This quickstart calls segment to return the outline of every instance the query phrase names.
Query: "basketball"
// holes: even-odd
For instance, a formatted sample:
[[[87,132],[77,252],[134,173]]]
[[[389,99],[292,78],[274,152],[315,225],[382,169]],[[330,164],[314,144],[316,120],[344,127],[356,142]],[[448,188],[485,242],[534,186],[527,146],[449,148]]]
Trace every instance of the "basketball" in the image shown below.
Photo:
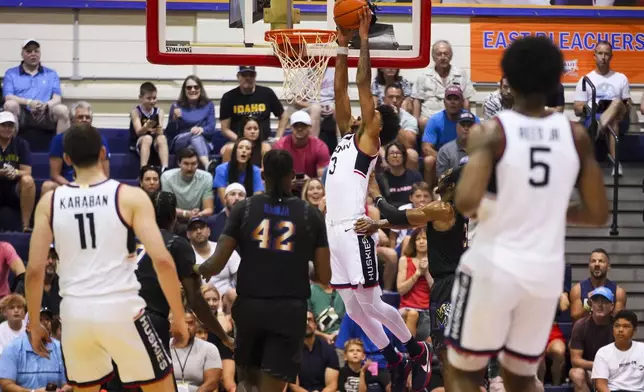
[[[336,0],[334,8],[334,20],[337,25],[344,29],[351,30],[358,29],[359,25],[359,10],[368,5],[365,0]]]

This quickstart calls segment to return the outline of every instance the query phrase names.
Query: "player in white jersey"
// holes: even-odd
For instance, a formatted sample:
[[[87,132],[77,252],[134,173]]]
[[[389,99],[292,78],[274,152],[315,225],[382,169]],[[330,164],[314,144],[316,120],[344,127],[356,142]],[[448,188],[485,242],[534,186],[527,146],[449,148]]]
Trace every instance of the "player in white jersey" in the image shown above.
[[[54,238],[56,250],[60,258],[58,270],[62,300],[60,312],[64,326],[61,339],[68,381],[77,390],[98,391],[101,383],[106,382],[113,372],[112,360],[117,364],[124,386],[141,386],[146,391],[174,391],[174,381],[172,377],[172,362],[144,310],[146,303],[138,294],[140,286],[135,275],[136,263],[134,233],[143,244],[153,261],[162,288],[175,319],[174,327],[179,346],[187,343],[188,338],[175,263],[165,246],[155,220],[155,214],[149,198],[141,189],[127,186],[106,178],[99,163],[105,152],[98,130],[87,124],[80,124],[67,129],[64,139],[64,160],[75,168],[76,181],[43,195],[37,206],[26,275],[26,292],[28,300],[30,341],[35,352],[42,356],[49,356],[43,344],[50,339],[46,330],[40,325],[38,313],[42,299],[44,274],[49,246]]]
[[[378,284],[378,269],[376,255],[376,245],[377,235],[365,235],[356,233],[353,229],[354,222],[365,214],[368,181],[376,163],[382,141],[392,141],[400,128],[398,117],[393,107],[385,105],[375,107],[370,87],[371,81],[371,66],[369,56],[368,34],[372,19],[371,11],[366,7],[361,10],[361,18],[359,30],[360,42],[360,53],[356,81],[358,88],[361,110],[361,123],[356,133],[350,134],[352,119],[348,91],[347,47],[355,32],[338,29],[338,49],[335,78],[336,119],[343,138],[333,152],[328,169],[325,186],[327,206],[326,219],[332,270],[331,284],[338,292],[344,301],[347,313],[359,325],[382,352],[390,366],[394,391],[401,391],[410,372],[414,371],[413,390],[417,391],[426,387],[430,377],[431,350],[425,342],[420,343],[414,340],[397,310],[382,301],[380,288]],[[411,359],[403,359],[395,350],[384,331],[383,325],[396,335],[399,340],[405,344]]]
[[[461,258],[452,292],[452,310],[445,330],[450,374],[447,391],[470,392],[478,391],[480,380],[490,357],[496,354],[503,369],[504,387],[509,392],[526,392],[544,390],[535,377],[545,348],[563,286],[566,222],[600,226],[607,222],[608,208],[602,173],[594,157],[591,141],[584,126],[570,122],[566,115],[545,110],[546,96],[558,87],[564,67],[562,54],[552,41],[544,37],[527,37],[513,42],[505,52],[501,64],[514,98],[513,110],[503,111],[495,118],[470,128],[467,149],[469,159],[462,171],[456,190],[455,203],[457,210],[467,216],[478,215],[477,235]],[[570,198],[578,182],[581,204],[570,206]]]

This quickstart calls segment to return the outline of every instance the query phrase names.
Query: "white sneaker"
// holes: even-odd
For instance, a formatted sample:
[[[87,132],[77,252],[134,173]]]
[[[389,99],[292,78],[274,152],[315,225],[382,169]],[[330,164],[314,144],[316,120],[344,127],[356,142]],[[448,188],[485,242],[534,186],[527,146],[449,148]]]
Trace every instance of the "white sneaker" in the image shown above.
[[[618,165],[618,169],[617,172],[620,177],[624,176],[623,175],[623,171],[621,163]],[[615,176],[615,167],[613,167],[611,175],[614,176]]]

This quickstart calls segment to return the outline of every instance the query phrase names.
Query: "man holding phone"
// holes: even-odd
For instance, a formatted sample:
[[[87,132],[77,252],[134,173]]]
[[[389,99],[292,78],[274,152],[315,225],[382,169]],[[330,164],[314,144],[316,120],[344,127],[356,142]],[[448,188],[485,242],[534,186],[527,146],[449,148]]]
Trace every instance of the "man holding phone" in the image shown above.
[[[311,127],[312,121],[310,116],[305,110],[300,110],[291,115],[290,121],[292,132],[278,140],[273,147],[275,149],[280,149],[288,151],[293,157],[294,165],[294,170],[296,174],[293,184],[294,191],[300,189],[309,178],[318,178],[322,176],[325,168],[329,165],[330,155],[327,145],[321,140],[311,134]]]

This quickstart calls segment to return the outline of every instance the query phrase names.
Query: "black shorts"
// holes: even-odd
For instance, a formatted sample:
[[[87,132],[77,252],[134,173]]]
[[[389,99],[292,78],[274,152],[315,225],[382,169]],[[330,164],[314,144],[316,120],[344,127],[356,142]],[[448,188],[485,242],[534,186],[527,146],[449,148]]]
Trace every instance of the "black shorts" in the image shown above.
[[[18,192],[18,181],[0,180],[0,207],[8,207],[12,209],[20,209],[20,200]]]
[[[430,296],[431,300],[430,308],[431,326],[431,332],[432,342],[436,350],[444,349],[444,338],[443,334],[445,326],[451,310],[451,293],[454,282],[455,275],[449,275],[436,279],[432,287]]]
[[[238,296],[233,305],[231,313],[237,329],[234,358],[236,365],[243,369],[257,369],[271,376],[294,384],[300,369],[304,337],[306,329],[307,303],[305,299],[269,299],[245,298]]]

